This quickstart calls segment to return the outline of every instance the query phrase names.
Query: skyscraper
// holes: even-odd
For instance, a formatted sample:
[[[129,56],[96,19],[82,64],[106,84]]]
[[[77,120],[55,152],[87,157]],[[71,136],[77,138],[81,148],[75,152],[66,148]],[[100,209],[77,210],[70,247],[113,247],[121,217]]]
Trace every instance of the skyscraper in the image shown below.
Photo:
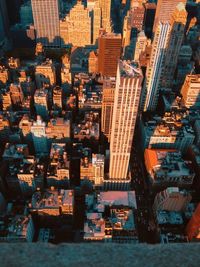
[[[114,78],[109,78],[104,80],[103,87],[102,106],[101,126],[102,128],[101,130],[108,139],[108,141],[110,141],[111,131],[112,121],[113,113],[114,99],[114,95],[116,83],[116,79]]]
[[[121,34],[107,33],[103,33],[99,38],[99,54],[98,58],[100,59],[98,62],[98,67],[99,71],[102,75],[109,76],[116,76],[117,66],[121,53],[121,43],[122,41]]]
[[[31,0],[32,6],[33,16],[35,29],[36,31],[37,42],[41,42],[43,45],[51,47],[59,47],[60,45],[60,36],[59,15],[59,5],[58,0]]]
[[[91,43],[91,25],[92,21],[87,8],[85,8],[81,1],[78,1],[76,5],[71,9],[69,14],[65,17],[65,19],[60,21],[61,37],[62,45],[64,46],[70,44],[74,46],[81,46],[90,45]]]
[[[140,99],[141,90],[141,86],[143,78],[142,71],[131,63],[129,63],[126,61],[119,61],[118,69],[117,72],[116,85],[114,97],[114,103],[112,125],[111,135],[110,150],[110,157],[109,178],[111,182],[113,181],[121,183],[127,179],[130,155],[134,133]]]
[[[96,43],[98,40],[99,35],[99,31],[101,27],[101,10],[98,2],[95,2],[95,5],[93,11],[93,44],[97,44]]]
[[[181,2],[185,4],[188,1],[186,0],[158,0],[157,3],[157,5],[155,17],[153,31],[155,32],[158,25],[160,21],[169,21],[171,17],[172,14],[176,8],[177,5]]]
[[[138,35],[137,37],[136,46],[134,54],[134,61],[139,62],[139,58],[141,53],[145,51],[147,44],[148,40],[144,32],[145,31],[141,31]]]
[[[111,11],[111,0],[99,0],[101,10],[102,20],[102,27],[108,32],[112,31],[111,30],[111,25],[110,27],[111,23],[110,21]]]
[[[200,105],[200,74],[196,74],[192,75],[187,75],[184,83],[181,89],[182,99],[182,100],[184,104],[187,108],[195,108],[199,109]]]
[[[128,55],[127,50],[130,45],[131,41],[131,21],[130,12],[127,12],[127,14],[124,18],[123,27],[123,38],[122,43],[123,51],[123,55],[125,55],[126,57],[127,53]]]
[[[168,43],[170,31],[170,25],[168,22],[166,23],[159,22],[154,38],[152,46],[152,50],[149,65],[148,63],[147,69],[146,80],[145,80],[141,106],[144,111],[148,110],[152,111],[156,109],[159,95],[159,93],[161,86],[161,80],[164,67],[164,62]]]
[[[145,12],[145,8],[143,4],[145,1],[139,0],[135,0],[131,2],[131,27],[135,30],[139,32],[143,29],[144,16]]]
[[[183,3],[179,3],[176,8],[172,15],[170,22],[171,26],[171,29],[169,41],[167,48],[165,62],[164,71],[162,81],[162,87],[169,88],[171,88],[173,84],[174,79],[173,79],[177,65],[178,58],[184,36],[184,32],[187,19],[187,13],[185,9],[185,5]]]

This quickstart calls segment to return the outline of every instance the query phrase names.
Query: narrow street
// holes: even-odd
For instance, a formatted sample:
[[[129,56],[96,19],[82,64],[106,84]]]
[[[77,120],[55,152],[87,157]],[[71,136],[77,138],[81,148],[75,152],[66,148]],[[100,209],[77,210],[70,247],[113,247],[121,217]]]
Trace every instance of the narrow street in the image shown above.
[[[138,233],[139,241],[149,243],[158,243],[157,231],[153,213],[152,206],[152,200],[149,195],[149,190],[147,182],[147,177],[142,151],[140,145],[140,139],[137,133],[134,139],[130,163],[131,167],[132,181],[131,188],[136,191],[137,209],[137,217]]]

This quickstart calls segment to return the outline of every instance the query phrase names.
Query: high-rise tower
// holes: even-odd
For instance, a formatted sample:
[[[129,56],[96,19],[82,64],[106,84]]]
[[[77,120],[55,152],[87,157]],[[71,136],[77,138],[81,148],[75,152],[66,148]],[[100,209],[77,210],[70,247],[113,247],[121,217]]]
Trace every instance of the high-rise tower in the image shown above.
[[[122,183],[127,180],[127,178],[129,163],[131,150],[138,110],[140,100],[141,88],[143,77],[141,69],[137,68],[133,64],[126,61],[119,61],[117,73],[115,93],[114,94],[114,103],[112,125],[111,135],[110,150],[110,156],[109,179],[110,182],[115,182]]]
[[[108,139],[109,142],[110,140],[111,133],[112,119],[113,115],[114,99],[114,95],[116,83],[116,79],[113,77],[109,77],[109,78],[104,80],[103,86],[102,105],[102,110],[101,123],[102,131],[104,134]]]
[[[176,8],[177,5],[181,2],[185,4],[186,4],[187,0],[158,0],[157,2],[157,6],[156,11],[154,23],[153,30],[155,32],[158,25],[160,21],[169,21],[171,17],[172,14]]]
[[[99,0],[101,11],[102,23],[102,27],[108,32],[110,32],[111,26],[110,28],[111,20],[110,18],[111,14],[111,0]]]
[[[71,9],[68,15],[66,15],[65,19],[60,21],[61,39],[62,45],[64,46],[70,44],[74,46],[80,46],[90,45],[91,43],[91,25],[92,21],[87,8],[85,8],[81,1],[78,1],[76,5]]]
[[[159,93],[161,86],[161,80],[164,67],[164,63],[166,54],[167,47],[170,33],[170,26],[169,22],[164,23],[160,22],[159,22],[154,38],[154,40],[152,46],[152,50],[149,65],[148,63],[147,70],[146,79],[144,84],[142,100],[141,106],[144,111],[148,110],[152,111],[156,109],[157,104],[159,95]]]
[[[164,71],[162,81],[162,87],[169,88],[171,88],[173,84],[173,79],[177,64],[179,54],[183,40],[184,36],[184,32],[187,19],[187,13],[185,9],[185,5],[183,3],[179,3],[176,8],[173,14],[172,15],[170,22],[171,26],[171,29],[169,41],[167,48],[165,62]]]
[[[101,27],[101,9],[99,5],[99,2],[95,2],[95,5],[93,11],[93,45],[94,43],[95,45],[98,40],[99,35],[99,31]]]
[[[60,45],[60,36],[59,15],[59,4],[58,0],[31,0],[33,13],[34,25],[36,32],[37,42],[41,42],[43,45],[51,47],[59,47]]]
[[[181,89],[182,99],[183,104],[188,108],[191,109],[191,108],[195,109],[199,109],[200,107],[200,74],[192,74],[190,75],[188,74],[185,79],[185,81]]]
[[[99,52],[98,59],[99,57],[98,66],[99,71],[102,75],[111,76],[116,76],[117,67],[117,63],[120,57],[121,53],[121,45],[122,41],[121,34],[107,33],[103,34],[99,37]]]

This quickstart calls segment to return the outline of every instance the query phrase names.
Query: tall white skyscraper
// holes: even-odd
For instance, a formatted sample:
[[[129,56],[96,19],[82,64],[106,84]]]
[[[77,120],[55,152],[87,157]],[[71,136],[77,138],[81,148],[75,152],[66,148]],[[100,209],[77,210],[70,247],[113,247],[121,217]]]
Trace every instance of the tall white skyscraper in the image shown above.
[[[37,42],[41,42],[43,45],[53,47],[59,47],[60,45],[60,36],[59,15],[59,1],[57,0],[31,0],[33,13],[34,25],[36,32]]]
[[[119,61],[117,73],[116,84],[114,99],[113,117],[112,124],[111,136],[110,149],[110,161],[109,176],[109,180],[115,182],[123,183],[123,181],[127,180],[128,169],[131,150],[134,133],[135,125],[137,117],[141,91],[141,86],[143,78],[142,71],[131,63],[126,61]]]
[[[147,67],[146,79],[144,84],[142,101],[141,105],[143,110],[145,111],[149,110],[151,111],[155,110],[157,105],[161,83],[162,74],[164,69],[164,64],[166,52],[168,48],[167,48],[170,32],[171,27],[169,22],[164,23],[160,22],[159,22],[154,38],[152,46],[152,50],[151,54],[150,61]]]

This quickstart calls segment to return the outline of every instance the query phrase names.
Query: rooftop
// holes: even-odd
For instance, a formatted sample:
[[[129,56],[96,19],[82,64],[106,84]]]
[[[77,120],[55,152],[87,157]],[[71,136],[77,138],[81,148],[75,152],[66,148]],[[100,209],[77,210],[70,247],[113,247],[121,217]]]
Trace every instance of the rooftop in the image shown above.
[[[7,143],[5,147],[5,149],[2,157],[5,159],[11,159],[12,157],[13,161],[15,159],[21,159],[25,157],[26,155],[27,157],[29,153],[28,146],[27,144],[13,144]]]
[[[97,213],[93,212],[94,213],[87,213],[87,217],[86,221],[84,225],[84,239],[104,239],[105,235],[105,221],[102,217],[102,215],[101,213]]]
[[[28,225],[31,218],[30,216],[20,215],[16,215],[16,216],[12,218],[8,224],[1,224],[0,227],[0,233],[1,231],[0,239],[5,237],[6,238],[11,241],[13,240],[20,239],[25,239],[26,237]],[[3,234],[4,231],[4,236]]]
[[[157,178],[155,177],[161,176],[163,177],[164,175],[170,177],[191,176],[189,175],[195,174],[194,173],[191,167],[191,162],[183,160],[180,152],[171,150],[148,149],[147,149],[145,151],[145,161],[146,167],[148,172],[152,174],[152,177]]]
[[[120,60],[119,63],[120,70],[122,78],[123,76],[128,77],[126,76],[131,77],[143,77],[142,71],[135,62],[131,61]]]
[[[114,230],[122,230],[131,231],[136,229],[136,224],[135,226],[133,211],[130,209],[112,209],[111,211],[111,215],[109,218],[109,220],[111,224],[112,225]]]
[[[104,206],[111,206],[115,207],[116,206],[120,206],[129,207],[137,209],[137,205],[136,200],[135,191],[127,191],[129,192],[121,191],[108,191],[106,192],[100,192],[99,196],[98,194],[97,208],[100,212],[103,208],[104,211]]]
[[[173,136],[178,137],[190,136],[194,136],[194,131],[190,125],[189,122],[189,117],[188,119],[189,112],[181,110],[175,110],[177,111],[166,112],[164,116],[162,118],[159,116],[155,116],[148,118],[144,118],[144,125],[146,133],[151,136],[155,137],[164,136],[169,137]]]
[[[179,225],[183,224],[183,220],[182,216],[180,212],[170,211],[157,211],[157,221],[159,225],[168,224],[175,225]]]
[[[34,193],[32,197],[32,208],[35,209],[47,209],[54,208],[58,209],[59,207],[69,205],[73,205],[74,199],[74,194],[73,190],[62,190],[64,189],[58,190],[53,190],[47,190],[44,192],[43,193],[39,191]]]

